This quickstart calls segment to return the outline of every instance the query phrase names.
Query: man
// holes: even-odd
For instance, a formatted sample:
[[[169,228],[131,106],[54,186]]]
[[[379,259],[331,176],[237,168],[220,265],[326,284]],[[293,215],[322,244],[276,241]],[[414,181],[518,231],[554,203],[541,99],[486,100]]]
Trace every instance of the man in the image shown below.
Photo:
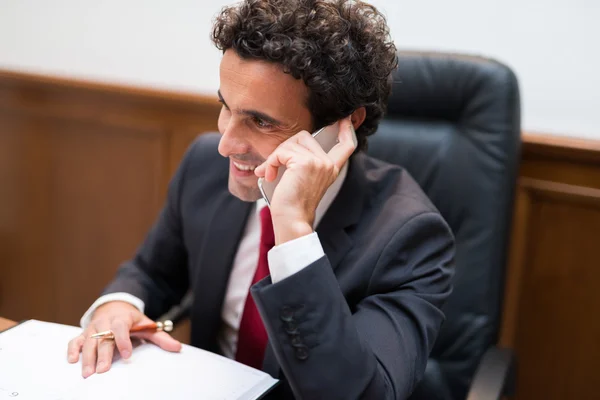
[[[213,40],[222,53],[219,98],[223,104],[218,123],[220,135],[202,134],[189,148],[169,187],[167,204],[134,258],[122,266],[116,278],[82,318],[83,334],[69,342],[68,359],[76,363],[81,351],[84,376],[108,371],[115,346],[123,358],[131,356],[130,327],[160,316],[191,290],[195,296],[191,314],[193,344],[265,370],[282,381],[273,395],[279,398],[395,399],[408,397],[422,377],[426,362],[444,317],[440,309],[451,290],[454,244],[450,228],[405,170],[373,159],[361,153],[385,111],[396,57],[383,16],[373,7],[360,2],[312,0],[248,0],[223,10],[214,23]],[[340,142],[327,154],[309,132],[338,122]],[[261,197],[256,178],[272,181],[282,165],[286,169],[267,208]],[[140,335],[168,351],[178,351],[181,345],[164,332]],[[110,329],[115,333],[115,341],[90,339],[91,334]],[[352,129],[356,130],[357,142],[353,142]]]

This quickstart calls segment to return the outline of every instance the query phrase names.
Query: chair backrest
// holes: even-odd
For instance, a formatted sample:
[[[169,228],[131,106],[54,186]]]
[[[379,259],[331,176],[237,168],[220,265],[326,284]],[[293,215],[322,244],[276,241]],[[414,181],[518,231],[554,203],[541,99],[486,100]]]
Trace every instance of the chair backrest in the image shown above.
[[[456,54],[399,52],[399,69],[395,72],[393,89],[386,116],[376,134],[369,139],[369,154],[380,159],[403,166],[418,182],[450,225],[456,237],[456,270],[453,292],[445,307],[446,318],[429,360],[425,376],[412,397],[422,399],[464,399],[475,370],[485,350],[498,340],[508,242],[520,153],[520,96],[517,78],[510,68],[490,59]]]

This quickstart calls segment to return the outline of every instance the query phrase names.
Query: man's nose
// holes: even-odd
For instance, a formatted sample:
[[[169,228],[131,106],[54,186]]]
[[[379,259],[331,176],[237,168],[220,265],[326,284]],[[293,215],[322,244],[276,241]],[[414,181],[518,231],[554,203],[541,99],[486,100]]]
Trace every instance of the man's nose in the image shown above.
[[[234,154],[244,154],[248,152],[248,146],[244,138],[244,130],[243,125],[230,120],[222,134],[218,148],[219,153],[224,157],[228,157]]]

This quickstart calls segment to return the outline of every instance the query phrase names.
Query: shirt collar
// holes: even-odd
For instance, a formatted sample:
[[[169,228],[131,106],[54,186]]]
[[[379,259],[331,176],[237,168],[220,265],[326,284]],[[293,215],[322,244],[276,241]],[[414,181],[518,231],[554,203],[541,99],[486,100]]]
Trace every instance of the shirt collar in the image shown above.
[[[346,162],[342,168],[338,176],[332,185],[328,189],[325,193],[323,197],[316,210],[314,224],[313,229],[316,229],[319,223],[338,194],[342,186],[347,174],[348,166],[349,162]],[[266,201],[261,197],[255,204],[255,211],[258,215],[263,207],[267,206]]]

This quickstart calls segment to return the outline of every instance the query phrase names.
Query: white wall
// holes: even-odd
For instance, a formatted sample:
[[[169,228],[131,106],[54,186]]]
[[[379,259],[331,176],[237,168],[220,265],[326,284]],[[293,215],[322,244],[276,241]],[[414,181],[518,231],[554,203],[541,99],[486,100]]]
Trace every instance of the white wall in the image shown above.
[[[515,69],[521,84],[523,108],[523,125],[525,129],[567,135],[600,139],[600,23],[600,0],[371,0],[387,15],[396,44],[401,48],[468,52],[497,58]],[[233,0],[0,0],[0,67],[168,89],[214,94],[218,86],[218,66],[220,55],[208,39],[212,19],[221,7]]]

